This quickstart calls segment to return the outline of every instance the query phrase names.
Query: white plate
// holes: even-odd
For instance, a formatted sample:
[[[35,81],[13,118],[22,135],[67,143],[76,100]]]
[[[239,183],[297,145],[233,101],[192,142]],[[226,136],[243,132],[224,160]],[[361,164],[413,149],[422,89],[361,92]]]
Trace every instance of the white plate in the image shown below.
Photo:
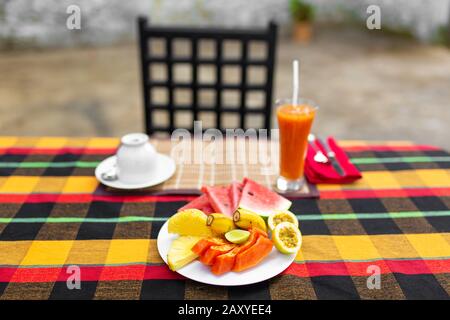
[[[118,180],[112,181],[107,181],[102,178],[102,173],[107,172],[115,166],[116,162],[116,156],[112,156],[102,161],[97,167],[95,171],[95,175],[98,180],[103,184],[110,187],[118,189],[138,189],[145,188],[157,185],[167,180],[175,173],[176,167],[174,160],[168,156],[158,153],[157,156],[154,170],[152,172],[146,179],[144,182],[137,184],[127,184],[120,181],[120,176]]]
[[[295,254],[289,255],[285,255],[278,252],[274,247],[272,251],[260,264],[252,268],[242,272],[229,272],[219,276],[214,275],[207,266],[198,261],[195,261],[178,270],[178,273],[192,280],[207,284],[225,286],[235,286],[246,285],[260,282],[271,278],[277,275],[286,269],[295,259]],[[159,254],[167,265],[167,255],[172,241],[178,237],[178,235],[168,233],[168,220],[160,230],[157,240],[157,245]]]

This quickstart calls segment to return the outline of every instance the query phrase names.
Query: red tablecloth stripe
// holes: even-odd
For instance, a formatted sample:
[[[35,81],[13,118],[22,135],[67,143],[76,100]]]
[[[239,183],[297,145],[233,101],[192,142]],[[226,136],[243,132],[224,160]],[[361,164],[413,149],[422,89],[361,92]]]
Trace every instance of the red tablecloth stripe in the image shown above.
[[[327,276],[331,275],[342,276],[368,276],[372,274],[369,267],[374,266],[378,266],[381,274],[400,273],[413,275],[416,274],[435,274],[450,273],[450,259],[435,260],[431,260],[411,259],[413,260],[384,260],[364,262],[345,262],[341,261],[333,262],[319,262],[293,263],[282,273],[304,277]],[[123,266],[80,266],[81,281],[103,281],[126,280],[175,279],[184,279],[184,277],[172,271],[165,265],[127,265]],[[65,281],[73,274],[67,270],[67,266],[61,267],[33,267],[29,268],[23,267],[0,267],[0,282],[42,282]]]

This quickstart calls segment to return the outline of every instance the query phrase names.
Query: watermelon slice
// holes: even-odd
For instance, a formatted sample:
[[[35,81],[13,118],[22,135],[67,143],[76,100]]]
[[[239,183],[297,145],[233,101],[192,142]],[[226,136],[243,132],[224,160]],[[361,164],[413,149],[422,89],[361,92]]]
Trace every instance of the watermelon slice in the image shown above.
[[[222,213],[229,216],[232,216],[234,212],[231,201],[230,196],[230,186],[217,186],[215,187],[207,186],[202,187],[202,191],[207,194],[210,203],[216,213]]]
[[[197,209],[202,211],[206,214],[209,214],[215,212],[209,201],[208,195],[204,194],[194,199],[188,203],[184,206],[178,209],[178,212],[181,211],[188,209]]]
[[[288,210],[291,206],[292,202],[285,198],[250,179],[246,178],[243,180],[244,185],[241,198],[239,203],[239,207],[245,209],[252,211],[260,215],[265,217],[269,215],[277,210]]]
[[[230,190],[230,194],[232,210],[233,212],[238,208],[240,200],[242,194],[243,184],[240,182],[233,182],[231,185]]]

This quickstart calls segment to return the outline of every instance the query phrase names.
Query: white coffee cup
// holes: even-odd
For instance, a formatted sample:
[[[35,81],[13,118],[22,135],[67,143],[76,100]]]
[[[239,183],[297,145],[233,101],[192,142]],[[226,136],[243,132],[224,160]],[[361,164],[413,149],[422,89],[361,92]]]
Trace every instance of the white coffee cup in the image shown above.
[[[117,174],[120,181],[127,184],[136,184],[145,182],[151,176],[155,169],[157,153],[152,145],[148,142],[149,138],[146,134],[140,133],[132,133],[126,135],[121,138],[121,144],[117,152]]]

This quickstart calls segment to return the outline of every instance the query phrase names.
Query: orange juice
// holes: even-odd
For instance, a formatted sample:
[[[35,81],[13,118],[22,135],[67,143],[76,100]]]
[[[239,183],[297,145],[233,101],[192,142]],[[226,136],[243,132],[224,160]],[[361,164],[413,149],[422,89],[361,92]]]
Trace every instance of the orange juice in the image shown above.
[[[314,119],[316,108],[307,104],[294,105],[290,104],[284,104],[277,108],[277,115],[279,127],[280,151],[280,173],[281,177],[287,180],[297,180],[303,178],[304,166],[304,162],[308,144],[307,139]]]

